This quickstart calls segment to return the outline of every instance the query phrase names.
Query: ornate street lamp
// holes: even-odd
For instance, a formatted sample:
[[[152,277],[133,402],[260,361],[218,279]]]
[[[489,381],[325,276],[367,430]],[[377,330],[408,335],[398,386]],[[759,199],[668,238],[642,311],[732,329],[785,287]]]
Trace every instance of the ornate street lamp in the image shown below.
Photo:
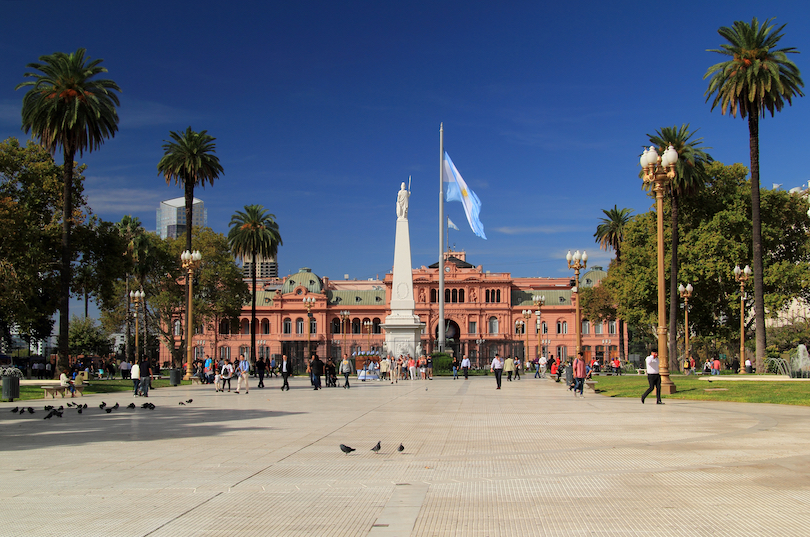
[[[315,302],[315,297],[304,297],[302,300],[307,309],[307,356],[306,358],[308,361],[311,357],[311,323],[312,318],[311,309]]]
[[[135,290],[130,292],[130,299],[134,302],[135,306],[135,344],[136,348],[135,359],[135,363],[139,362],[139,358],[140,354],[139,349],[139,304],[144,300],[145,294],[142,290]]]
[[[741,270],[738,264],[733,270],[736,281],[740,283],[741,305],[740,316],[741,314],[740,353],[740,357],[739,374],[745,374],[745,349],[744,345],[745,331],[745,285],[753,272],[751,268],[747,265]]]
[[[675,165],[678,160],[678,154],[671,144],[661,157],[653,147],[645,150],[640,159],[640,164],[643,170],[643,179],[645,184],[653,183],[656,196],[657,223],[658,323],[657,331],[658,341],[659,370],[661,378],[661,392],[665,394],[671,394],[676,392],[676,387],[669,375],[669,362],[667,348],[666,302],[664,262],[663,201],[663,196],[667,185],[675,176]]]
[[[524,364],[529,361],[530,357],[529,346],[529,321],[535,313],[531,310],[527,309],[521,311],[524,318],[523,327],[525,334],[526,343],[523,360]]]
[[[344,344],[343,353],[348,354],[349,341],[348,334],[349,324],[348,326],[348,321],[350,317],[350,312],[347,310],[343,310],[339,312],[341,320],[341,325],[343,328],[344,340]]]
[[[536,327],[538,344],[537,349],[537,358],[539,364],[539,359],[542,353],[541,336],[541,307],[545,304],[545,300],[546,300],[544,295],[533,295],[533,303],[537,309],[534,313],[536,317]]]
[[[370,353],[371,349],[370,341],[371,337],[371,333],[373,325],[372,321],[366,321],[362,324],[366,327],[368,336],[368,350]]]
[[[483,345],[485,344],[486,340],[482,338],[480,338],[475,340],[476,343],[478,347],[478,357],[477,361],[478,367],[481,367],[482,349]]]
[[[186,314],[186,344],[187,358],[186,373],[183,380],[190,380],[192,376],[193,358],[192,340],[193,334],[192,288],[193,280],[193,273],[196,268],[200,266],[201,260],[201,253],[198,251],[192,251],[185,250],[181,255],[182,266],[187,272],[187,286],[188,290]]]
[[[572,290],[573,293],[576,293],[575,322],[576,346],[575,357],[578,357],[582,347],[581,340],[581,316],[580,301],[578,293],[580,270],[587,267],[587,254],[584,250],[581,254],[578,250],[572,255],[570,249],[566,257],[569,269],[575,270],[575,284]]]
[[[693,287],[691,283],[684,286],[681,283],[678,288],[680,298],[684,299],[685,325],[685,355],[687,361],[690,357],[690,351],[689,340],[690,332],[688,318],[688,300],[692,297]]]

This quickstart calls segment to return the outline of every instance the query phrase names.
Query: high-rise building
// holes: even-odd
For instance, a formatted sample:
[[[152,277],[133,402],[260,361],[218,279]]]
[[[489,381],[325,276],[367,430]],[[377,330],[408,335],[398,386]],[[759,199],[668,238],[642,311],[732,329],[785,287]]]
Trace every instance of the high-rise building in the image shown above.
[[[157,231],[161,239],[172,238],[176,238],[184,234],[186,230],[185,199],[182,197],[161,201],[156,217]],[[193,200],[193,212],[192,217],[194,226],[205,226],[207,223],[207,211],[202,200],[195,198]]]
[[[267,259],[257,256],[257,269],[256,273],[257,279],[278,278],[278,265],[275,258],[271,258]],[[243,260],[243,278],[247,279],[251,278],[251,268],[252,262],[248,259]]]

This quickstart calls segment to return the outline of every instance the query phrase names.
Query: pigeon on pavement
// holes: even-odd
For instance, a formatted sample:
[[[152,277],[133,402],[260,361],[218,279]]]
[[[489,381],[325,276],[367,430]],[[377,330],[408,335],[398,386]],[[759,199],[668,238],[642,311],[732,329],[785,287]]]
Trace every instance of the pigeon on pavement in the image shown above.
[[[354,451],[355,451],[355,449],[350,447],[343,444],[340,444],[340,448],[344,453],[348,454]]]
[[[193,401],[193,399],[190,399],[185,402],[187,403],[192,403]]]
[[[19,411],[19,407],[16,407],[10,411],[13,413],[17,413]]]
[[[376,453],[380,451],[381,447],[381,441],[377,441],[379,442],[370,450]]]
[[[400,444],[398,448],[399,453],[400,452],[404,451],[404,447],[403,444]]]

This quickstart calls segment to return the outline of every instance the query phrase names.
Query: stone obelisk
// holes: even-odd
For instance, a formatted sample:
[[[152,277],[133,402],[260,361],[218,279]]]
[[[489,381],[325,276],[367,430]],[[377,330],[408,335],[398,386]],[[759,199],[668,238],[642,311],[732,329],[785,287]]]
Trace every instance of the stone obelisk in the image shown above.
[[[390,304],[391,314],[387,316],[384,323],[386,352],[392,356],[407,355],[418,357],[421,353],[420,337],[423,325],[414,313],[415,307],[411,262],[411,256],[408,215],[408,209],[410,193],[403,182],[397,197],[396,210],[397,214],[392,287]]]

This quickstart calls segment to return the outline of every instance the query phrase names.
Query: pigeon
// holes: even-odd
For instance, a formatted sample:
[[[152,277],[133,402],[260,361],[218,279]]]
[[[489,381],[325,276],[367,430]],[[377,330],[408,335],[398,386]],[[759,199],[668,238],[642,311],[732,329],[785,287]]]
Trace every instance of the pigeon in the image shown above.
[[[80,406],[79,405],[78,412],[80,414],[82,414],[83,410],[84,409]]]
[[[397,452],[401,452],[404,451],[405,448],[404,448],[403,444],[400,444],[397,450],[399,451]]]
[[[51,410],[48,415],[43,418],[44,419],[49,419],[53,417],[56,413],[56,411],[55,410]]]
[[[105,412],[109,414],[110,413],[111,413],[113,409],[111,408],[104,408]]]
[[[102,402],[103,403],[99,404],[99,409],[104,409],[106,407],[106,403]]]
[[[62,418],[63,414],[63,413],[58,411],[54,411],[56,416],[60,418]]]
[[[19,411],[19,407],[16,407],[10,411],[13,413],[17,413]]]
[[[64,410],[64,406],[60,405],[60,407],[56,410],[60,411],[63,411]]]
[[[180,405],[186,406],[185,405],[185,403],[181,401],[182,402],[177,403]]]
[[[344,453],[348,454],[354,451],[355,451],[355,449],[350,447],[343,444],[340,444],[340,448]]]
[[[89,406],[85,403],[83,406],[84,409],[87,409],[88,407]]]
[[[66,406],[70,407],[74,406],[74,403],[70,402],[66,404],[68,405]]]
[[[131,403],[126,407],[129,409],[133,409],[137,406],[133,403]]]
[[[187,403],[192,403],[193,401],[193,399],[190,399],[185,402]]]
[[[381,441],[377,441],[379,442],[370,450],[376,453],[380,451],[381,447]]]
[[[33,414],[34,413],[34,409],[32,407],[28,407],[27,409],[29,413],[29,414]]]
[[[49,411],[47,410],[52,410],[54,407],[51,405],[46,405],[44,408],[44,410]]]
[[[119,403],[115,402],[117,403],[112,407],[114,409],[112,410],[117,410],[119,407]]]

